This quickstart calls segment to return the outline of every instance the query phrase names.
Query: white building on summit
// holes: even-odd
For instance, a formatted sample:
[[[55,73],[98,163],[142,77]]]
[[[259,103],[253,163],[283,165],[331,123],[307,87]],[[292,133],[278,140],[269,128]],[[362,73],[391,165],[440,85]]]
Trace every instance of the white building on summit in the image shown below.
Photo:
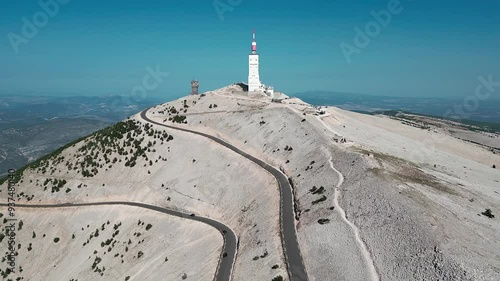
[[[260,91],[259,90],[261,86],[259,74],[259,56],[257,53],[256,34],[254,29],[253,34],[253,38],[251,48],[251,54],[249,54],[249,71],[248,82],[249,92],[258,91]]]
[[[253,33],[251,49],[251,54],[249,54],[249,64],[248,87],[248,92],[260,92],[264,93],[272,98],[274,93],[274,89],[270,86],[266,86],[261,83],[259,73],[259,54],[258,56],[257,51],[256,34],[254,29]]]

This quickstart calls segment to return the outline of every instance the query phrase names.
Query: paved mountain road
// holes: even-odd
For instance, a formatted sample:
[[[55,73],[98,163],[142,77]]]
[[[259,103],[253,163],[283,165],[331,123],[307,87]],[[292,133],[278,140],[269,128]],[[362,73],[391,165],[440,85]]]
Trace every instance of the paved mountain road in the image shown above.
[[[277,169],[269,165],[263,161],[248,154],[236,147],[214,136],[193,130],[168,125],[154,121],[147,117],[148,108],[139,113],[141,118],[148,122],[159,126],[203,136],[231,150],[252,161],[273,175],[276,179],[279,185],[280,195],[280,211],[281,237],[284,254],[290,281],[307,281],[308,279],[300,251],[295,225],[294,205],[292,192],[292,188],[286,176]]]
[[[130,202],[117,201],[113,202],[103,202],[81,203],[71,203],[49,204],[40,205],[38,204],[16,204],[16,207],[27,208],[65,208],[78,207],[120,205],[139,207],[186,219],[203,223],[213,227],[220,231],[224,240],[223,248],[219,258],[219,262],[214,279],[216,281],[224,281],[231,280],[232,268],[236,257],[237,239],[235,233],[228,227],[220,222],[208,218],[195,216],[177,211],[157,206],[136,202]],[[223,257],[223,253],[227,253],[227,257]],[[0,204],[0,206],[7,206],[7,204]]]

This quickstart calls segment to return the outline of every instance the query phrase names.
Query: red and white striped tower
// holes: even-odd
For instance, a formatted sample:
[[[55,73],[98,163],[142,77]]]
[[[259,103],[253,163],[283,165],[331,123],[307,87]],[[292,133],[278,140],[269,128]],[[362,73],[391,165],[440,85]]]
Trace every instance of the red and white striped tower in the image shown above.
[[[253,29],[252,47],[251,50],[252,50],[252,54],[256,54],[257,48],[256,40],[256,36],[255,29]]]
[[[248,80],[249,92],[255,91],[259,91],[261,86],[261,84],[259,76],[259,55],[257,54],[257,50],[256,35],[255,30],[254,28],[252,39],[253,37],[251,48],[251,53],[249,56],[249,73]]]

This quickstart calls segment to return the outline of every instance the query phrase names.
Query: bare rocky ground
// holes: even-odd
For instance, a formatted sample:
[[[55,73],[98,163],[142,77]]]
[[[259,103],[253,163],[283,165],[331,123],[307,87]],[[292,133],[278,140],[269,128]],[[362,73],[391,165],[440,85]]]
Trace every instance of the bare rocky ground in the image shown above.
[[[17,216],[22,219],[22,228],[17,231],[19,246],[17,262],[20,266],[19,271],[9,277],[22,277],[27,280],[181,280],[185,276],[192,280],[212,280],[218,260],[222,238],[217,230],[203,224],[184,220],[155,212],[134,207],[122,206],[92,206],[83,208],[35,209],[17,209]],[[207,270],[201,271],[192,265],[200,265]]]
[[[428,130],[437,131],[444,134],[479,145],[484,146],[486,149],[496,153],[500,153],[500,134],[494,130],[488,125],[483,125],[484,129],[476,125],[465,124],[454,121],[439,119],[432,117],[403,113],[399,113],[391,117],[391,118],[402,121],[401,123],[406,125],[424,128]]]
[[[499,155],[471,143],[462,141],[442,133],[411,127],[385,117],[363,115],[334,108],[325,108],[323,114],[298,99],[288,99],[281,103],[274,103],[257,93],[246,97],[238,86],[233,85],[198,96],[190,96],[152,108],[147,116],[160,122],[213,134],[283,170],[293,183],[298,221],[297,226],[300,246],[310,280],[498,280],[500,276],[500,225],[497,217],[489,218],[480,213],[489,207],[494,215],[500,214],[500,172],[491,165],[499,162]],[[157,142],[146,148],[146,158],[141,156],[132,161],[134,150],[126,137],[110,151],[89,149],[77,151],[93,139],[62,151],[63,159],[55,158],[31,171],[26,171],[19,188],[24,202],[81,202],[116,200],[138,201],[182,210],[217,219],[232,227],[239,236],[240,246],[234,271],[234,280],[270,280],[277,275],[286,276],[279,236],[279,193],[274,179],[250,162],[198,136],[166,130],[175,139],[168,141],[159,138],[163,133],[149,134],[145,127],[143,133],[130,136],[143,144]],[[186,280],[211,280],[207,279],[189,279],[214,269],[209,263],[202,267],[194,268]],[[82,175],[81,163],[86,163],[87,154],[92,159],[101,159],[83,170],[93,174],[95,164],[98,173],[90,177]],[[60,190],[52,193],[54,182],[44,184],[47,178],[68,180]],[[124,147],[132,152],[120,156],[117,147]],[[211,238],[210,247],[220,247],[220,241]],[[162,133],[162,128],[152,127]]]
[[[20,198],[19,203],[43,204],[52,203],[79,202],[130,201],[152,204],[218,220],[232,228],[238,234],[239,246],[233,274],[235,280],[269,280],[278,275],[285,275],[283,254],[279,237],[279,190],[274,178],[251,162],[204,138],[171,130],[167,132],[161,127],[147,125],[137,116],[122,124],[136,124],[138,129],[117,129],[100,137],[93,136],[66,148],[62,151],[24,171],[17,188]],[[212,280],[213,276],[204,273],[215,271],[213,263],[200,263],[186,259],[173,259],[170,266],[182,268],[191,263],[191,272],[185,280]],[[219,232],[217,239],[210,239],[210,247],[222,247],[222,237]],[[186,237],[177,244],[168,245],[173,248],[182,247],[190,237],[186,232]],[[38,256],[28,255],[21,266],[34,262]],[[220,251],[211,251],[210,260],[219,258]],[[21,233],[18,241],[24,244],[30,238]],[[112,278],[110,271],[105,271],[102,279]],[[158,243],[159,250],[167,252],[172,248],[162,249]],[[4,182],[1,194],[5,194],[6,186]],[[163,223],[168,226],[171,220],[165,219]],[[82,246],[74,244],[74,252]],[[199,230],[210,238],[209,232]],[[105,267],[114,267],[113,261]],[[125,130],[122,135],[115,132]],[[191,252],[197,250],[181,248]],[[131,266],[125,259],[125,266]],[[58,274],[55,268],[51,274]],[[81,270],[75,266],[74,271]],[[175,278],[167,280],[184,280]]]
[[[208,93],[206,97],[189,97],[168,103],[163,107],[178,106],[186,99],[187,104],[197,103],[187,109],[187,124],[180,125],[216,135],[284,170],[294,183],[300,218],[297,226],[303,255],[311,280],[495,280],[500,276],[498,258],[499,224],[496,218],[491,219],[481,214],[487,207],[497,214],[500,173],[490,165],[495,162],[500,162],[498,156],[483,148],[440,133],[407,126],[398,121],[376,116],[362,115],[329,107],[323,116],[315,116],[315,109],[297,99],[286,100],[283,105],[271,103],[262,98],[234,97],[237,87],[233,86]],[[357,241],[355,231],[341,219],[341,213],[332,208],[336,191],[340,192],[340,204],[346,212],[348,220],[359,229],[361,241]],[[340,177],[329,166],[329,156],[333,159],[333,166],[346,178],[338,191],[334,188]],[[326,189],[321,193],[310,191],[321,186]],[[164,113],[158,113],[158,120],[169,117]],[[318,224],[319,219],[329,219],[326,224]],[[375,275],[370,269],[371,263],[376,267]],[[369,256],[364,255],[362,248],[368,249]],[[346,144],[336,141],[346,137]],[[312,204],[325,196],[326,200]]]

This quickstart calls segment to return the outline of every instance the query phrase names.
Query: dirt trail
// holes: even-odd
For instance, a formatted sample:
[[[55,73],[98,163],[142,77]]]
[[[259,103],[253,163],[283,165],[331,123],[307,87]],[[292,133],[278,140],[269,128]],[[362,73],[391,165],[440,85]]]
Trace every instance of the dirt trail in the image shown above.
[[[347,219],[345,211],[338,203],[338,198],[341,191],[340,187],[343,183],[344,179],[343,175],[333,166],[332,158],[330,155],[329,163],[332,170],[338,174],[339,180],[336,186],[334,193],[334,207],[339,213],[345,223],[350,226],[354,233],[355,239],[359,246],[370,276],[372,281],[379,281],[380,279],[373,262],[371,255],[362,239],[360,237],[358,228],[351,222]]]

